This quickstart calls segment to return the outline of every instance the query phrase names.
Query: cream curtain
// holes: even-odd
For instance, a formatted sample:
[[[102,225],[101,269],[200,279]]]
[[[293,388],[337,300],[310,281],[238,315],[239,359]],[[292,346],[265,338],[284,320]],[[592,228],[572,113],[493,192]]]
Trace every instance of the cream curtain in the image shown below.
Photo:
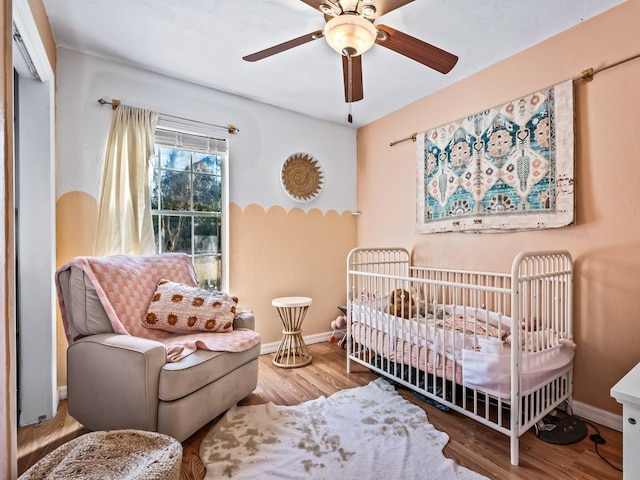
[[[159,114],[151,111],[120,104],[114,111],[106,151],[100,198],[98,224],[95,253],[99,256],[119,254],[149,254],[155,252],[154,235],[151,214],[150,187],[150,175],[154,145],[154,133]]]

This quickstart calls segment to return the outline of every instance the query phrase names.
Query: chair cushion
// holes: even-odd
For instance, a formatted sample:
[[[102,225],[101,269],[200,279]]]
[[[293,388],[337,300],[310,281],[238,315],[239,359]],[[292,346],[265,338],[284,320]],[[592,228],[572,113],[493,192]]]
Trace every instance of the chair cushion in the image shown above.
[[[223,352],[198,349],[192,354],[176,362],[165,364],[160,374],[158,396],[161,401],[171,401],[179,399],[188,395],[224,376],[260,355],[260,343],[247,350],[239,352]]]
[[[70,306],[72,320],[75,328],[81,335],[85,336],[103,333],[109,333],[113,332],[111,324],[95,289],[92,283],[82,269],[77,267],[71,267],[68,285],[61,284],[62,288],[68,289],[68,300],[65,294],[65,303]]]

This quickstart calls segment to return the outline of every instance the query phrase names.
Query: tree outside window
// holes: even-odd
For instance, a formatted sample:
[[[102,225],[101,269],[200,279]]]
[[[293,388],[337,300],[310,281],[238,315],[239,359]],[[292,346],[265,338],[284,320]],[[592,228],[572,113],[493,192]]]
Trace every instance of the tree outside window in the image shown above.
[[[222,273],[221,230],[222,222],[222,156],[218,155],[156,145],[154,159],[153,177],[151,189],[152,211],[157,252],[181,252],[189,254],[193,259],[201,288],[220,290]]]

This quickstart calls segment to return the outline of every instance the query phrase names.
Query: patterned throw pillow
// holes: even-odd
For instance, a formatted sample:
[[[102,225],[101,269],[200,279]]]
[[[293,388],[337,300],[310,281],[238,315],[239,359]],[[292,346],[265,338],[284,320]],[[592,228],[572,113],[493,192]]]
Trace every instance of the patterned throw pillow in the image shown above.
[[[237,297],[233,297],[226,293],[205,290],[195,287],[169,281],[164,279],[159,281],[146,313],[142,320],[142,325],[147,328],[158,329],[173,332],[193,332],[197,331],[212,332],[228,332],[233,330],[233,319],[236,311]]]

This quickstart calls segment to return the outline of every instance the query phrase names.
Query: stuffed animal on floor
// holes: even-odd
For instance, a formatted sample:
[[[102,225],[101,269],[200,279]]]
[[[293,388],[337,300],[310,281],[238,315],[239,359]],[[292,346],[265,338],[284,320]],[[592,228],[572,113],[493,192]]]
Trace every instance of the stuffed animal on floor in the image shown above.
[[[389,297],[389,313],[396,316],[403,317],[407,319],[412,315],[416,315],[415,304],[408,291],[403,289],[397,289],[392,291]]]
[[[347,321],[346,320],[346,316],[344,315],[339,315],[335,320],[331,321],[330,327],[331,326],[332,331],[340,330],[346,328]]]
[[[346,334],[345,330],[347,325],[346,315],[339,315],[336,319],[331,321],[330,325],[333,333],[329,337],[329,342],[333,344],[336,340],[336,335],[342,335],[342,338],[338,341],[338,345],[342,346],[344,348],[346,338]]]

